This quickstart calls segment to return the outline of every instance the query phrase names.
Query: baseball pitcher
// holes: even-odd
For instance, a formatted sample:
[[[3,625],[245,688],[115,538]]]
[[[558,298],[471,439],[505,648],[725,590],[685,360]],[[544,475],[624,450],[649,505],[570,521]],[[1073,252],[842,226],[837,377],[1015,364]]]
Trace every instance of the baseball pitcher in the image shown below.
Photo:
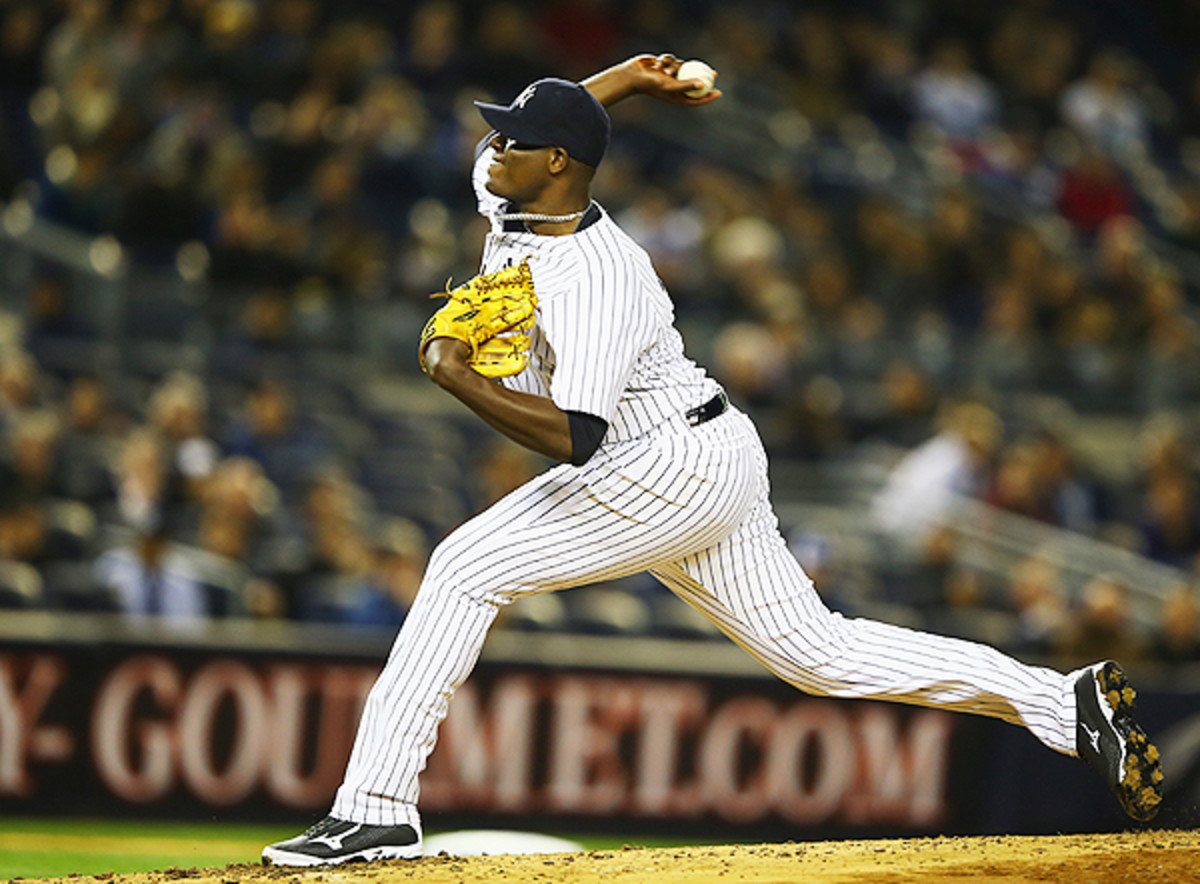
[[[1023,664],[990,647],[830,613],[782,538],[769,499],[767,459],[752,421],[729,401],[718,383],[685,355],[670,299],[646,254],[591,197],[591,181],[610,141],[610,122],[604,107],[639,93],[681,105],[704,105],[722,94],[700,79],[678,79],[679,60],[666,55],[633,57],[581,83],[546,78],[530,85],[507,106],[476,103],[493,132],[480,145],[472,174],[480,211],[491,220],[478,277],[451,291],[420,337],[419,360],[429,378],[510,439],[561,462],[455,530],[433,552],[420,591],[366,704],[350,760],[330,815],[297,837],[264,848],[264,862],[305,866],[421,855],[418,781],[453,693],[469,677],[496,613],[518,598],[648,571],[781,678],[812,695],[897,701],[992,716],[1023,726],[1052,750],[1085,758],[1104,776],[1127,812],[1137,820],[1153,817],[1163,794],[1157,752],[1133,719],[1133,692],[1117,664],[1105,661],[1069,674]]]

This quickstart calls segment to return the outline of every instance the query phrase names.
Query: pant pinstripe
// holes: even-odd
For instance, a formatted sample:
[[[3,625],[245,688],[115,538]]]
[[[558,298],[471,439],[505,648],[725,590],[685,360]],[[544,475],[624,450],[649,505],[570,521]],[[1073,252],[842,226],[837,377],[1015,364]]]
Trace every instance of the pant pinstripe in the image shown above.
[[[1075,707],[1070,677],[1047,669],[1027,666],[989,647],[870,621],[844,618],[827,610],[781,536],[768,497],[766,457],[749,418],[735,411],[693,429],[681,420],[672,431],[605,449],[583,468],[559,466],[534,479],[455,531],[433,553],[418,596],[398,635],[383,671],[369,694],[348,767],[332,811],[337,818],[375,824],[418,823],[418,780],[454,691],[469,676],[499,609],[520,597],[650,571],[772,671],[804,692],[825,696],[881,699],[985,714],[1025,726],[1051,749],[1074,754]]]

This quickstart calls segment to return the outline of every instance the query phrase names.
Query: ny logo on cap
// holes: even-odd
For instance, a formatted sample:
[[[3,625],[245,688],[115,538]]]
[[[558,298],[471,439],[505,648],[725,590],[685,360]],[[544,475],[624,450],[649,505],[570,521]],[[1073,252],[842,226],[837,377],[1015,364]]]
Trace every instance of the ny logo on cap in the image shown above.
[[[523,108],[534,95],[536,91],[537,83],[527,86],[523,91],[513,102],[513,106]]]

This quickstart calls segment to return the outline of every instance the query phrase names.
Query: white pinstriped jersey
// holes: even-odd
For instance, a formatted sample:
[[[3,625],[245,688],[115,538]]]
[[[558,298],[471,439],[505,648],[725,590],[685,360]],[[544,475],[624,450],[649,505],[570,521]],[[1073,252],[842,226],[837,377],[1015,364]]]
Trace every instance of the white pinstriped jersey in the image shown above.
[[[550,397],[560,409],[596,415],[609,423],[603,446],[639,437],[714,397],[721,387],[684,354],[682,337],[674,327],[674,307],[645,250],[622,231],[601,207],[599,220],[569,236],[544,236],[526,232],[507,232],[496,217],[505,202],[484,188],[492,151],[482,150],[476,160],[473,177],[480,213],[492,219],[493,229],[486,239],[481,270],[486,273],[528,259],[539,304],[537,324],[532,332],[530,365],[522,374],[503,380],[508,388]]]

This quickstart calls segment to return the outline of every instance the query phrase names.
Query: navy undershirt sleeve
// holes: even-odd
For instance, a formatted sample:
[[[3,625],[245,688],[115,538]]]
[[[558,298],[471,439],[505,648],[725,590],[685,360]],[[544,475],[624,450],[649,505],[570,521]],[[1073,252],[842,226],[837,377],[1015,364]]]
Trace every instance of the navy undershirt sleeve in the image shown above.
[[[576,466],[582,466],[589,460],[598,448],[608,428],[608,423],[597,416],[583,412],[568,410],[567,414],[569,423],[572,447],[570,463]]]

